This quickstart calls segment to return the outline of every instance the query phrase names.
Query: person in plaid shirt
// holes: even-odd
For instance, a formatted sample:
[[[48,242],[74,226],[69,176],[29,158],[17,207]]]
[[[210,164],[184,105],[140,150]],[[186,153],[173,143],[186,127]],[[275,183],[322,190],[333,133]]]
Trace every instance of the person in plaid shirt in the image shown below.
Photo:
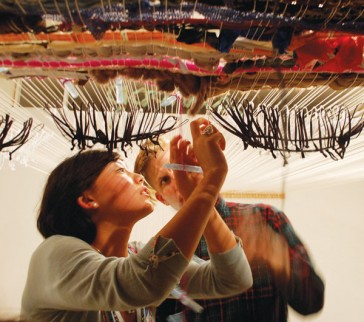
[[[323,281],[316,271],[305,247],[296,234],[293,227],[284,213],[274,207],[264,204],[245,204],[233,202],[226,202],[223,198],[219,197],[215,205],[217,210],[232,231],[241,238],[253,275],[253,286],[247,291],[237,296],[215,300],[203,300],[197,301],[204,309],[202,313],[196,313],[174,300],[168,299],[157,308],[157,321],[220,322],[284,322],[288,320],[288,305],[302,315],[310,315],[318,312],[323,308],[325,286]],[[157,200],[176,209],[180,208],[183,203],[183,199],[177,189],[173,171],[162,166],[169,162],[169,148],[167,142],[162,139],[159,147],[149,142],[141,149],[135,161],[134,172],[143,174],[149,184],[154,191]],[[206,242],[202,237],[195,254],[202,259],[209,259]],[[188,173],[197,182],[199,174]],[[193,156],[185,164],[193,164]]]

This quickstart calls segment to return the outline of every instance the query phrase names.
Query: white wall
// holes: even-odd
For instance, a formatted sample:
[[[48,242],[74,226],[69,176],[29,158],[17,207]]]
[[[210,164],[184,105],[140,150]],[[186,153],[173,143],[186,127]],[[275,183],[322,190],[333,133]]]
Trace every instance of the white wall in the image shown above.
[[[326,302],[324,310],[320,314],[304,321],[318,321],[322,322],[337,321],[345,321],[356,322],[363,321],[363,312],[364,294],[362,290],[364,283],[364,252],[363,248],[364,242],[364,215],[363,204],[364,182],[346,185],[316,188],[312,186],[307,189],[298,189],[294,191],[288,191],[285,210],[298,233],[306,243],[317,266],[325,279],[326,285]],[[302,321],[295,315],[291,314],[291,321]]]
[[[0,198],[1,210],[0,219],[1,223],[0,228],[0,256],[1,260],[0,271],[0,318],[6,316],[19,313],[21,293],[25,283],[27,268],[31,253],[42,239],[36,230],[35,223],[35,212],[46,176],[29,168],[18,166],[15,171],[10,170],[6,165],[0,171]]]
[[[362,320],[362,310],[360,306],[364,301],[364,295],[360,288],[364,283],[363,245],[364,241],[364,213],[362,209],[362,201],[364,189],[364,181],[354,184],[321,188],[310,187],[290,191],[288,187],[284,209],[299,235],[308,248],[314,261],[322,274],[326,282],[326,302],[324,310],[317,315],[304,319],[291,312],[290,322],[307,321],[331,322],[336,321],[351,321],[356,322]],[[28,262],[32,252],[41,240],[35,226],[36,211],[45,180],[47,176],[30,168],[17,166],[15,171],[11,171],[6,165],[0,171],[0,200],[1,204],[0,247],[1,264],[0,269],[0,319],[6,315],[19,313],[21,295],[26,276]],[[154,214],[142,221],[136,227],[132,239],[146,240],[171,216],[172,212],[169,208],[159,205]]]

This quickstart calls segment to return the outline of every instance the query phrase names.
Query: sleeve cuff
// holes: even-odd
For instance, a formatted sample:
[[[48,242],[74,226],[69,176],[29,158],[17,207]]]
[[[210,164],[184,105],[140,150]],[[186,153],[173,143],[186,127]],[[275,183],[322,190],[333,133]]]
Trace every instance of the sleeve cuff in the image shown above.
[[[242,242],[240,238],[236,236],[235,237],[237,243],[236,246],[229,250],[225,252],[221,253],[217,253],[213,254],[209,253],[210,258],[213,262],[214,263],[215,267],[220,268],[226,267],[226,265],[231,265],[235,264],[239,262],[242,250]]]

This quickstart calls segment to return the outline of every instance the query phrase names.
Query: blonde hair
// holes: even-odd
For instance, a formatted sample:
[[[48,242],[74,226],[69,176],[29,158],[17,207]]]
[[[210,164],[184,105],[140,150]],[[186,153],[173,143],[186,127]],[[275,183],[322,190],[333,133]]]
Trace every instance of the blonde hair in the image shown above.
[[[169,148],[169,142],[161,136],[158,140],[158,143],[157,143],[147,139],[145,143],[141,145],[139,152],[135,160],[134,165],[134,172],[137,173],[144,175],[147,168],[149,162],[152,158],[156,158],[156,155],[160,152],[164,151]]]

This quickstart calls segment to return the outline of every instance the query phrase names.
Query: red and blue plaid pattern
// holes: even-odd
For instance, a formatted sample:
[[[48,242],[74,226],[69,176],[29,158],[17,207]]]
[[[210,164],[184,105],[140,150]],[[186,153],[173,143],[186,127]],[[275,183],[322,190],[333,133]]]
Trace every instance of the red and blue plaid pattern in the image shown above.
[[[269,230],[259,229],[258,224],[269,228],[270,233],[276,233],[287,241],[291,271],[291,278],[289,282],[288,291],[282,292],[275,284],[268,266],[263,261],[250,262],[253,275],[253,287],[241,295],[217,300],[202,300],[196,301],[205,309],[200,315],[172,300],[166,300],[157,310],[157,322],[164,322],[168,316],[183,311],[186,322],[285,322],[288,318],[287,304],[302,314],[313,313],[320,309],[323,303],[324,285],[321,279],[315,272],[307,252],[284,213],[271,206],[263,204],[245,204],[230,202],[219,199],[216,208],[227,224],[237,236],[248,229],[256,229],[256,242],[265,237],[262,232]],[[202,239],[195,254],[203,259],[208,259],[206,240]]]

